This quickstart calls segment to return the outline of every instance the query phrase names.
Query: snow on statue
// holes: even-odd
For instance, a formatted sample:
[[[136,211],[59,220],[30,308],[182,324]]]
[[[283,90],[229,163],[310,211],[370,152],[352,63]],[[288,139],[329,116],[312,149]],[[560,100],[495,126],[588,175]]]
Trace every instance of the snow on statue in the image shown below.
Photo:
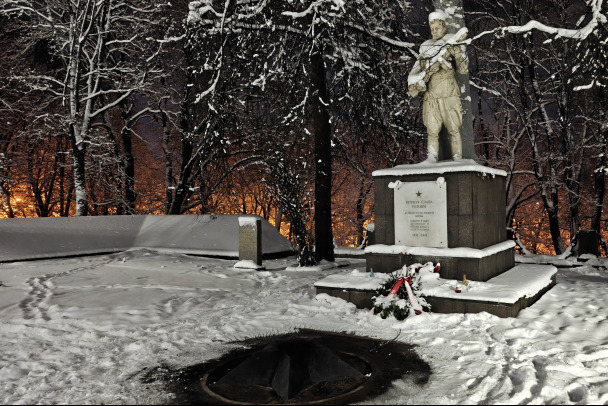
[[[418,59],[411,71],[408,78],[409,93],[413,98],[420,92],[425,92],[423,106],[423,121],[427,129],[428,137],[428,161],[437,162],[439,155],[439,134],[444,125],[449,135],[449,142],[451,149],[451,156],[455,159],[462,158],[462,141],[459,130],[462,123],[462,111],[459,88],[454,72],[455,68],[460,74],[468,74],[468,60],[465,47],[458,43],[465,39],[468,32],[466,28],[462,28],[456,34],[446,34],[446,14],[442,11],[438,10],[429,14],[429,21],[432,37],[421,45]]]

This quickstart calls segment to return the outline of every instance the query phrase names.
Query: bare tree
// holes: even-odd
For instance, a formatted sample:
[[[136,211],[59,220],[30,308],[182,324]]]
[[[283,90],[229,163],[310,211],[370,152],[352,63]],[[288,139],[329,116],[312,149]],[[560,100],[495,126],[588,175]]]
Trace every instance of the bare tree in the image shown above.
[[[267,89],[283,88],[299,98],[285,118],[294,125],[305,126],[313,137],[315,156],[315,237],[316,259],[333,260],[333,235],[331,222],[332,138],[338,111],[358,106],[351,114],[364,113],[364,120],[373,120],[374,106],[384,105],[390,92],[364,93],[363,88],[372,89],[371,82],[379,87],[389,71],[386,67],[406,60],[413,45],[400,39],[408,34],[405,18],[407,11],[406,3],[383,1],[365,2],[361,1],[345,2],[329,0],[293,2],[277,1],[229,2],[208,0],[191,4],[190,22],[200,35],[200,41],[214,41],[217,46],[207,65],[210,72],[209,86],[200,94],[217,110],[219,100],[214,97],[226,74],[236,68],[227,55],[234,55],[229,49],[237,46],[236,54],[241,63],[237,67],[239,74],[245,74],[240,87]],[[267,93],[265,97],[284,97],[284,93]],[[387,47],[399,52],[386,52]],[[380,55],[390,58],[382,61]],[[282,85],[270,87],[273,82]]]
[[[29,85],[31,90],[42,91],[60,100],[65,112],[64,127],[71,144],[76,208],[76,215],[86,215],[88,211],[88,199],[86,170],[87,150],[91,143],[95,143],[93,128],[108,111],[116,108],[125,102],[145,84],[156,50],[156,43],[143,36],[146,26],[152,23],[147,17],[156,9],[145,2],[113,0],[92,1],[58,0],[35,1],[5,0],[0,9],[0,14],[27,22],[32,30],[36,30],[45,41],[55,59],[61,64],[54,72],[32,70],[27,72],[15,72],[10,76],[14,80]]]
[[[486,113],[493,110],[495,134],[492,141],[488,136],[489,126],[481,127],[484,138],[486,157],[490,162],[498,160],[510,171],[508,217],[512,223],[516,207],[526,202],[533,202],[537,193],[543,205],[547,218],[555,252],[561,253],[565,251],[564,229],[572,238],[580,228],[582,217],[581,210],[583,184],[589,169],[584,158],[596,149],[595,134],[588,125],[590,117],[582,108],[588,95],[581,91],[590,79],[581,69],[581,47],[590,50],[585,46],[603,30],[601,23],[606,21],[603,1],[590,1],[586,10],[584,1],[530,2],[501,1],[497,3],[478,2],[478,7],[487,12],[476,14],[483,23],[483,32],[472,39],[480,57],[477,88],[479,101],[486,100]],[[495,155],[490,157],[490,143],[494,146]],[[565,196],[567,205],[562,204]],[[550,25],[571,28],[557,28]]]

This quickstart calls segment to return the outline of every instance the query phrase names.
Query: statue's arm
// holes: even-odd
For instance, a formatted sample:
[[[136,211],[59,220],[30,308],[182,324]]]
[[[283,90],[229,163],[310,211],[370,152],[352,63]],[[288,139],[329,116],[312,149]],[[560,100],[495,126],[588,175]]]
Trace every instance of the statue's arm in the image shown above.
[[[420,58],[415,64],[410,73],[408,77],[408,92],[411,97],[416,97],[420,92],[424,92],[426,89],[425,70],[426,64],[426,60]]]
[[[427,85],[430,80],[431,76],[433,75],[441,69],[441,62],[439,61],[435,61],[432,65],[427,68],[426,66],[427,66],[429,62],[425,60],[425,72],[424,81]]]
[[[466,54],[466,48],[462,45],[453,45],[451,51],[454,58],[455,63],[457,72],[461,74],[467,74],[469,71],[468,66],[469,68],[469,62],[468,58]]]
[[[426,91],[426,87],[418,83],[413,83],[415,84],[410,84],[408,87],[408,93],[411,97],[415,97],[420,93]]]
[[[457,38],[455,42],[451,47],[450,51],[453,56],[456,67],[457,72],[461,74],[467,74],[469,71],[469,62],[468,57],[466,53],[466,45],[457,44],[462,42],[466,39],[468,35],[468,30],[465,28],[461,28],[455,35]]]

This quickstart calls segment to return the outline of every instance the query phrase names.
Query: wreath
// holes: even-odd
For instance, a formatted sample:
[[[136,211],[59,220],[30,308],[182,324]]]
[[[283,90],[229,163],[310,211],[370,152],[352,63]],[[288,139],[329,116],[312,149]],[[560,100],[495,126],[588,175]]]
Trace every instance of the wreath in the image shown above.
[[[403,320],[413,313],[418,314],[431,311],[431,306],[427,303],[421,290],[421,284],[422,274],[430,272],[432,273],[439,272],[440,266],[429,262],[423,265],[417,264],[405,266],[401,269],[388,275],[389,279],[375,292],[373,310],[374,314],[379,314],[381,318],[385,319],[392,315],[398,320]]]

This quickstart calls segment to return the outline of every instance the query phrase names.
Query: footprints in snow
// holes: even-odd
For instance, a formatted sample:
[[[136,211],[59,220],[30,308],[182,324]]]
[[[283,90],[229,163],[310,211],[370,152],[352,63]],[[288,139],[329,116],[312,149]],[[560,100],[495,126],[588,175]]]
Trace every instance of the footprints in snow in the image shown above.
[[[41,318],[47,321],[51,319],[47,312],[49,300],[52,295],[53,284],[48,280],[54,275],[46,275],[41,277],[36,277],[28,279],[26,283],[30,286],[30,290],[27,295],[27,297],[20,302],[19,307],[22,309],[25,319]]]
[[[72,269],[67,271],[29,278],[26,282],[30,287],[25,299],[22,300],[19,305],[23,313],[24,319],[34,319],[38,318],[47,321],[51,320],[48,310],[50,305],[50,300],[53,295],[53,290],[56,286],[52,283],[52,279],[70,275],[81,271],[94,269],[96,267],[110,263],[113,259],[109,259],[91,265]]]

